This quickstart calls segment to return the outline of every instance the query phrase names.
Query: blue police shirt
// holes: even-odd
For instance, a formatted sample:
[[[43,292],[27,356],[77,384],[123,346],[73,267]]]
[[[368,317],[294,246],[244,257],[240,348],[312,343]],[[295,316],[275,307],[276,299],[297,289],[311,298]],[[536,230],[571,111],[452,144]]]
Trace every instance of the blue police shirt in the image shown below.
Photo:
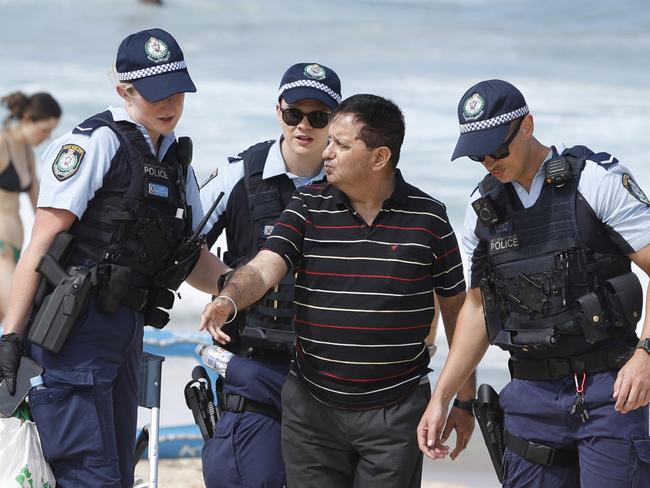
[[[89,202],[94,196],[96,191],[102,187],[104,178],[110,168],[111,162],[120,147],[119,139],[109,127],[100,127],[92,132],[90,136],[70,132],[58,138],[51,143],[42,155],[41,186],[37,206],[42,208],[46,207],[69,210],[79,218],[83,215]],[[203,217],[198,185],[192,168],[190,165],[187,177],[186,186],[187,204],[192,207],[194,228]],[[69,168],[69,176],[61,179],[59,158],[64,147],[78,147],[84,153],[78,166]],[[164,135],[157,157],[161,162],[169,148],[175,140],[174,132]],[[124,120],[135,124],[123,107],[108,107],[115,121]],[[153,154],[155,154],[154,146],[144,126],[136,123],[137,127],[143,134]],[[55,175],[59,171],[59,178]]]
[[[578,191],[600,221],[624,240],[633,252],[637,252],[650,243],[650,203],[637,185],[628,169],[611,156],[609,161],[593,160],[588,159],[582,172],[578,187]],[[466,271],[466,278],[471,288],[478,287],[478,282],[472,281],[472,277],[482,276],[482,270],[476,270],[472,259],[475,250],[480,243],[476,234],[477,216],[471,204],[480,197],[479,191],[474,191],[466,208],[463,230],[462,246],[468,260]],[[554,155],[551,151],[535,175],[529,192],[518,183],[513,181],[512,184],[524,208],[528,208],[535,204],[541,193],[545,177],[544,165]],[[561,154],[565,147],[557,146],[557,152]]]
[[[224,196],[209,219],[204,230],[205,235],[217,224],[230,205],[244,205],[248,208],[247,197],[242,184],[245,175],[243,160],[239,160],[229,164],[226,164],[218,169],[218,174],[212,178],[201,188],[200,196],[204,213],[209,209],[220,193],[224,191]],[[325,176],[322,168],[316,175],[309,177],[300,177],[289,172],[281,152],[281,140],[273,143],[269,150],[262,177],[266,180],[279,175],[285,174],[294,184],[296,188],[320,180]],[[243,239],[249,240],[249,236],[242,236]],[[242,192],[238,191],[237,187],[241,187]]]

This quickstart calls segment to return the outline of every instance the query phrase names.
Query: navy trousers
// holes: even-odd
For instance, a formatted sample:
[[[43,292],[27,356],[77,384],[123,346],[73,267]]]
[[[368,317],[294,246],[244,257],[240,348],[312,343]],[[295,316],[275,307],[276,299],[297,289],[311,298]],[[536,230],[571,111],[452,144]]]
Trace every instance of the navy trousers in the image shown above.
[[[617,372],[611,371],[586,376],[585,405],[590,417],[586,423],[569,413],[576,399],[576,387],[573,377],[555,381],[534,381],[514,379],[500,393],[500,402],[505,414],[506,429],[521,438],[556,447],[576,447],[579,455],[579,467],[545,466],[530,462],[507,449],[505,456],[505,475],[504,486],[508,488],[534,487],[575,488],[633,488],[650,487],[650,439],[648,435],[648,406],[625,414],[614,411],[613,387]]]
[[[285,484],[285,476],[280,444],[281,432],[280,422],[261,414],[249,412],[235,413],[225,411],[218,423],[214,436],[205,443],[202,453],[203,471],[204,480],[207,488],[282,488]],[[234,357],[228,365],[224,385],[224,393],[240,395],[255,401],[272,405],[281,411],[280,393],[288,372],[288,365],[238,357]]]
[[[44,367],[43,377],[46,388],[30,392],[29,401],[41,440],[44,456],[50,463],[57,481],[57,487],[128,488],[133,486],[135,437],[137,420],[139,364],[142,351],[143,315],[121,306],[114,314],[101,313],[96,309],[94,297],[90,298],[87,312],[77,323],[59,354],[55,355],[37,346],[31,346],[31,357]]]

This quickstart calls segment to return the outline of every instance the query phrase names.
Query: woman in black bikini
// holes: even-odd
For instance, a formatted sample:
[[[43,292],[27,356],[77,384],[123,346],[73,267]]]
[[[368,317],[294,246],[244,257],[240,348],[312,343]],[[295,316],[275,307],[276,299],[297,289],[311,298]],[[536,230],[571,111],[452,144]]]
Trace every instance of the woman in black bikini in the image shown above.
[[[38,93],[28,96],[20,92],[14,92],[1,98],[0,102],[8,109],[9,113],[0,132],[0,323],[7,309],[13,273],[22,247],[24,234],[19,212],[19,193],[26,192],[35,211],[39,187],[35,171],[35,160],[32,148],[47,139],[58,123],[61,116],[61,108],[54,98],[47,93]]]

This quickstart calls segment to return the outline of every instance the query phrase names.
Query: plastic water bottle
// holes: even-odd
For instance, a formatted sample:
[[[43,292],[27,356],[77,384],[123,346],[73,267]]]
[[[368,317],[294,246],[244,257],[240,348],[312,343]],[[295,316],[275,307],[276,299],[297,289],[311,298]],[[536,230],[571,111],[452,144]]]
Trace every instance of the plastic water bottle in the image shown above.
[[[39,375],[34,377],[30,378],[30,382],[32,389],[36,390],[40,390],[45,389],[43,379],[41,375]]]
[[[209,368],[217,372],[225,378],[228,364],[234,356],[234,354],[216,345],[198,345],[195,350],[195,351],[201,358],[203,364]]]

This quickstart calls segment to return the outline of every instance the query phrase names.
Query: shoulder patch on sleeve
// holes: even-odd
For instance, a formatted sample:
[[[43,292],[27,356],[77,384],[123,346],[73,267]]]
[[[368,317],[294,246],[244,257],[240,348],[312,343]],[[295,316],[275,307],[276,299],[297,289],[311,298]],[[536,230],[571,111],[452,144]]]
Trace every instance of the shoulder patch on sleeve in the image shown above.
[[[608,153],[604,152],[598,152],[600,153],[595,153],[589,156],[587,159],[596,163],[602,166],[607,169],[619,163],[618,159],[612,155]]]
[[[57,180],[62,181],[66,180],[73,176],[78,170],[85,155],[85,150],[79,146],[74,144],[64,144],[61,148],[52,165],[52,171]]]
[[[622,178],[622,184],[631,195],[639,201],[647,206],[650,206],[650,201],[642,190],[629,173],[623,173]]]

